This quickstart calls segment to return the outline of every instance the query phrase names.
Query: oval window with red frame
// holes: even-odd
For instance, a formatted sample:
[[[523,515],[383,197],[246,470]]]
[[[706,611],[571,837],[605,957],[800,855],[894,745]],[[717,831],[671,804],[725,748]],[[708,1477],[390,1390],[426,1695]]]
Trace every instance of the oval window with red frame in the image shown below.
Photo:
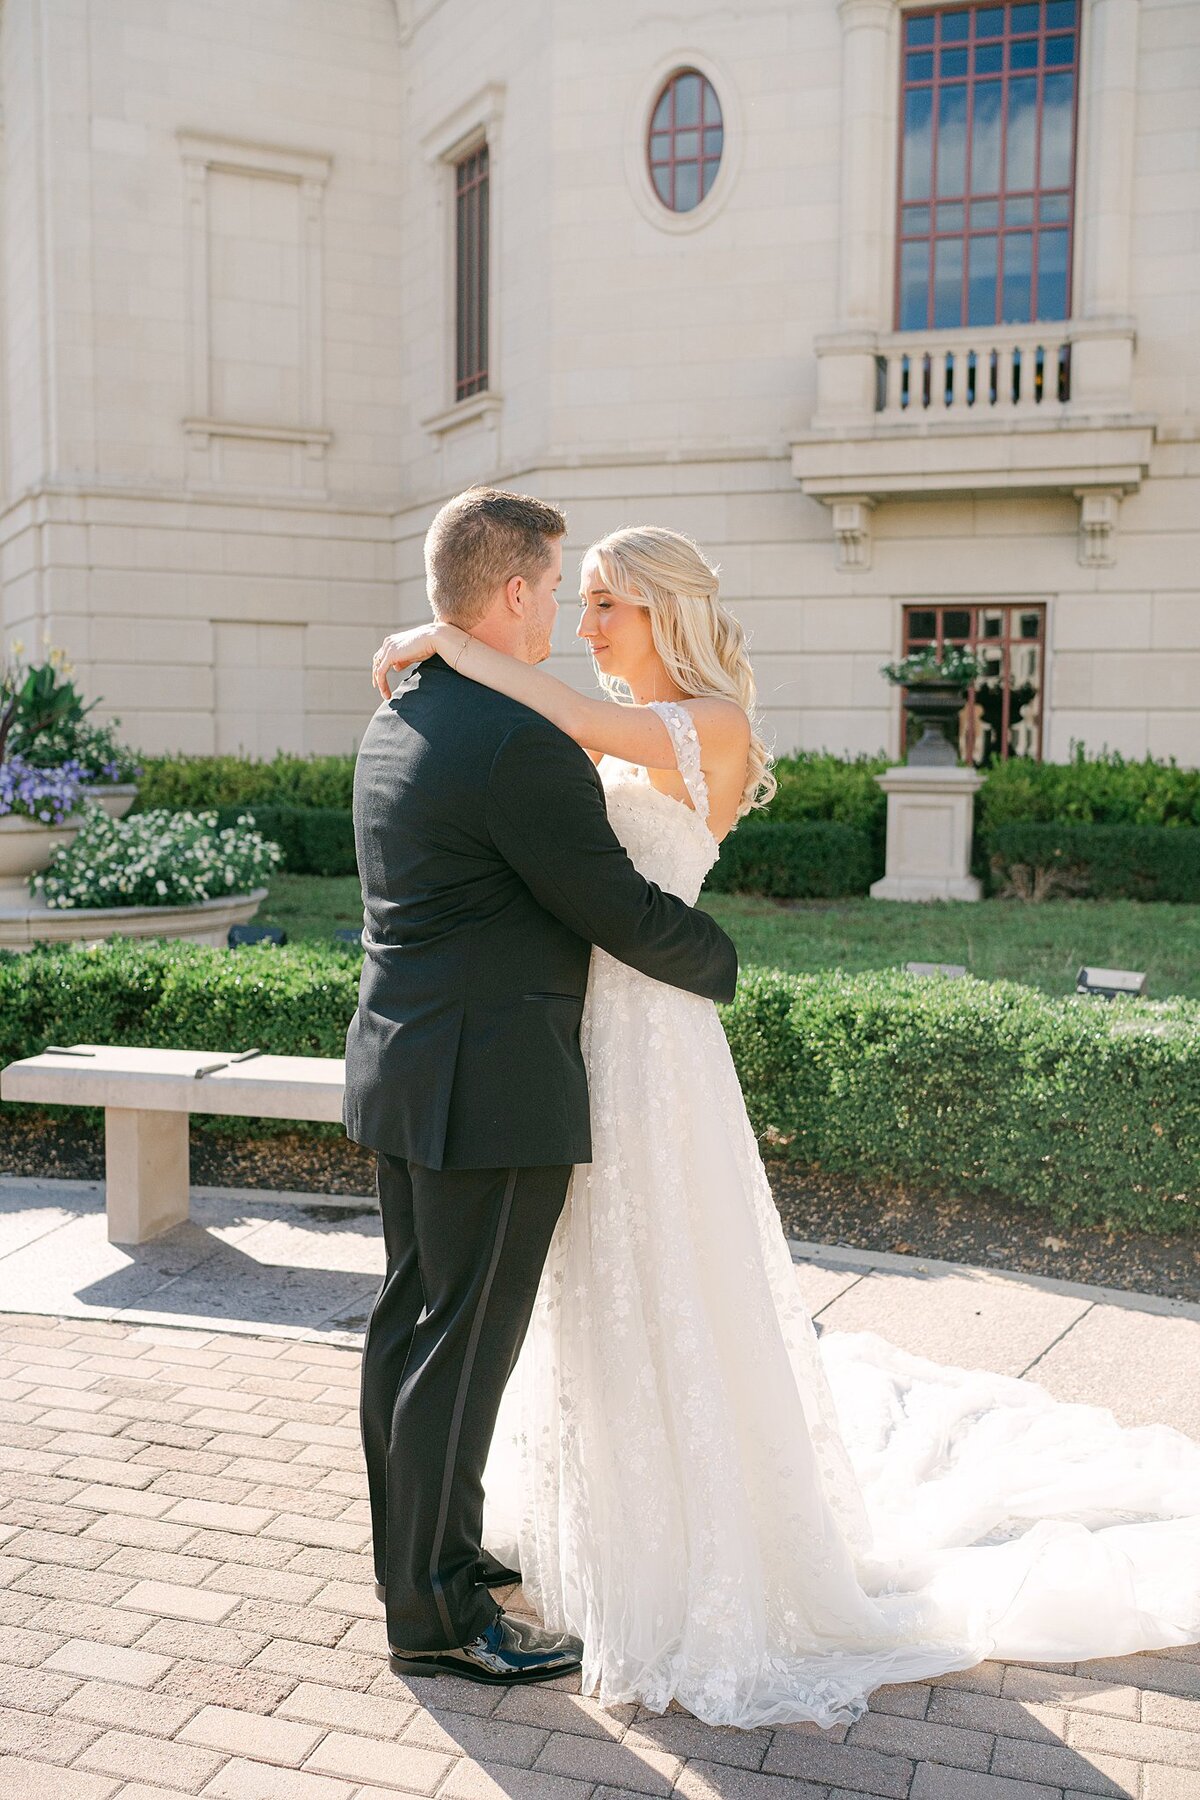
[[[695,209],[711,190],[719,169],[723,149],[724,131],[722,112],[714,87],[702,73],[691,68],[678,70],[666,81],[653,108],[648,137],[648,160],[651,182],[660,201],[670,212],[685,213]]]

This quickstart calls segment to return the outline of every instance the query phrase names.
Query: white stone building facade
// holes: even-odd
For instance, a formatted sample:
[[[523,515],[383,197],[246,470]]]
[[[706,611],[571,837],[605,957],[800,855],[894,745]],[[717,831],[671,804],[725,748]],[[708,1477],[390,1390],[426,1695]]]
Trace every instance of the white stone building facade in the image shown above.
[[[654,521],[692,533],[722,564],[724,593],[750,630],[767,730],[778,746],[897,752],[900,709],[878,666],[935,628],[1004,643],[1012,706],[992,743],[1061,760],[1072,742],[1200,762],[1200,4],[1187,0],[1064,0],[909,7],[900,0],[665,0],[651,10],[628,0],[102,0],[3,0],[1,15],[0,603],[6,632],[35,647],[48,634],[144,750],[351,751],[372,704],[366,663],[383,629],[423,616],[422,535],[437,504],[470,481],[494,481],[560,501],[571,522],[555,667],[586,683],[569,590],[585,544],[617,524]],[[1067,192],[1021,200],[1052,222],[1037,240],[1048,296],[1053,238],[1066,304],[1021,317],[1018,228],[1005,239],[1004,321],[950,322],[963,254],[975,277],[993,251],[937,246],[964,209],[920,207],[921,107],[933,107],[948,181],[955,105],[983,131],[985,71],[1047,99],[1069,53],[1073,83]],[[722,124],[699,204],[674,212],[656,190],[647,134],[680,70],[707,82]],[[485,144],[487,249],[471,380],[462,380],[460,180]],[[927,231],[937,325],[900,319],[909,255],[897,236]],[[971,48],[973,97],[942,98]],[[1051,185],[1045,132],[1034,187]]]

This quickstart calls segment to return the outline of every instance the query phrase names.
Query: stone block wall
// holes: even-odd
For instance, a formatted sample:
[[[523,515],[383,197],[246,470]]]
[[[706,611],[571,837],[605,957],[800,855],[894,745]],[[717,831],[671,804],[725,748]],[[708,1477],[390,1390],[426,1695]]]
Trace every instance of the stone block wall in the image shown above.
[[[0,484],[0,623],[32,648],[48,633],[144,749],[349,750],[372,708],[365,663],[383,629],[424,614],[421,537],[438,503],[471,480],[494,480],[562,501],[572,524],[555,667],[583,683],[591,676],[573,637],[571,586],[585,544],[617,524],[653,520],[692,533],[722,565],[724,591],[750,630],[767,730],[778,745],[898,751],[899,710],[877,667],[899,652],[904,603],[1027,600],[1047,607],[1044,753],[1063,758],[1072,740],[1200,761],[1200,345],[1194,327],[1200,295],[1200,10],[1168,0],[1141,0],[1128,86],[1135,114],[1127,288],[1136,331],[1133,408],[1156,429],[1148,473],[1118,507],[1111,567],[1080,563],[1078,506],[1070,494],[913,495],[874,508],[870,566],[839,567],[828,508],[803,494],[790,457],[816,406],[816,340],[839,321],[843,19],[835,0],[699,16],[688,0],[581,10],[569,0],[451,0],[430,11],[401,0],[341,0],[336,10],[264,0],[13,0],[0,25],[3,154]],[[693,62],[711,75],[726,113],[726,156],[711,205],[692,218],[663,214],[644,173],[644,124],[662,79]],[[484,133],[492,164],[491,385],[485,402],[453,405],[453,160]],[[1091,42],[1131,0],[1081,0],[1084,65]],[[878,0],[894,38],[900,11]]]

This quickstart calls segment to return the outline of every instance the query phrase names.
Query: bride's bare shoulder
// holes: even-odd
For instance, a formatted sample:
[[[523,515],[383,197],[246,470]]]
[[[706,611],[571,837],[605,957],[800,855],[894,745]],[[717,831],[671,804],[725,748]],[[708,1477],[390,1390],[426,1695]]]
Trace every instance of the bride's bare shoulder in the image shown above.
[[[735,701],[721,696],[704,696],[689,699],[687,704],[703,746],[717,753],[742,748],[748,745],[751,733],[750,721],[742,706]]]

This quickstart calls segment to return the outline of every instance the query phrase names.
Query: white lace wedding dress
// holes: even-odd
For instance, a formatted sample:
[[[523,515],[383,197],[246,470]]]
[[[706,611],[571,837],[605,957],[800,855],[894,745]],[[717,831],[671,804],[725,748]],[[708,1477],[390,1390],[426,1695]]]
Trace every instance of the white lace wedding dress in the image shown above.
[[[488,1548],[520,1564],[528,1597],[549,1625],[571,1627],[585,1640],[584,1689],[608,1704],[637,1700],[659,1712],[673,1699],[710,1724],[752,1726],[805,1719],[824,1725],[858,1718],[872,1689],[969,1666],[986,1657],[1066,1662],[1200,1639],[1200,1446],[1167,1427],[1123,1430],[1100,1408],[1057,1403],[1033,1382],[925,1362],[868,1333],[816,1333],[804,1307],[715,1006],[646,977],[595,950],[581,1035],[590,1080],[594,1162],[578,1168],[544,1273],[532,1326],[507,1393],[486,1477]],[[692,903],[717,854],[691,714],[681,705],[660,705],[695,811],[652,788],[645,770],[607,758],[600,764],[612,826],[642,873]]]

